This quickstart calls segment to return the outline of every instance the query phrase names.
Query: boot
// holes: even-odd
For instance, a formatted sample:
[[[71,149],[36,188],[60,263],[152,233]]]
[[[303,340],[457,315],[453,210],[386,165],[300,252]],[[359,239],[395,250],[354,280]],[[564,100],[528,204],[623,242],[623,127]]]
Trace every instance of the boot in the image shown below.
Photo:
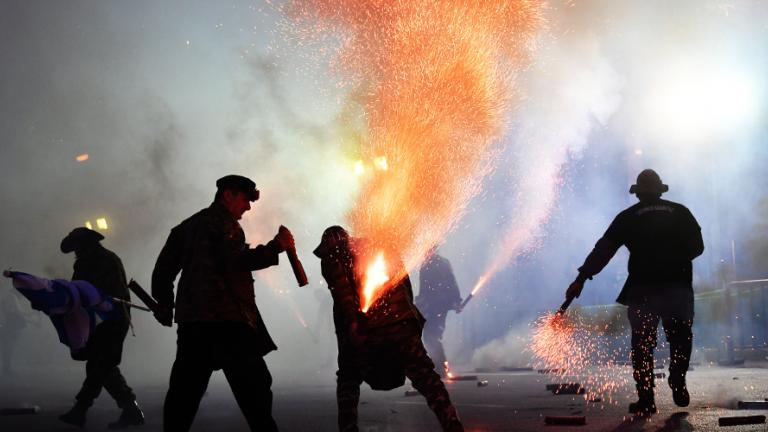
[[[685,376],[675,376],[671,374],[669,380],[668,378],[668,383],[673,392],[673,399],[676,405],[680,407],[687,407],[690,402],[690,396],[687,387],[686,383]]]
[[[108,429],[115,430],[123,429],[130,426],[136,426],[144,424],[144,415],[136,401],[135,400],[124,406],[121,414],[118,420],[108,424]]]
[[[85,426],[86,420],[86,414],[91,404],[77,401],[73,407],[66,413],[59,416],[59,419],[64,422],[81,428]]]
[[[629,404],[629,413],[640,416],[645,416],[657,413],[657,411],[654,398],[653,387],[644,387],[638,386],[637,390],[638,394],[638,401]]]

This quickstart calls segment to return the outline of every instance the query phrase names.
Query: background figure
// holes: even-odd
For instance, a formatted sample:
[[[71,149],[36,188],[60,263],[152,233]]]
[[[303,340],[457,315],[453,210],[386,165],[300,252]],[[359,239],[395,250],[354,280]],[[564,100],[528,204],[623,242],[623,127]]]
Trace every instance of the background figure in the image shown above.
[[[686,377],[692,349],[692,328],[694,312],[692,281],[692,260],[703,253],[704,248],[700,227],[686,206],[659,198],[668,188],[655,171],[647,169],[638,175],[636,184],[630,188],[630,193],[636,194],[640,202],[619,213],[579,269],[579,275],[567,290],[566,298],[579,297],[585,281],[601,271],[621,246],[626,246],[630,253],[627,280],[616,302],[628,305],[628,315],[632,333],[631,337],[633,374],[639,399],[628,406],[631,413],[644,415],[656,412],[654,393],[653,353],[657,343],[657,328],[661,321],[670,347],[669,383],[675,403],[682,407],[687,406],[690,399],[686,384]]]
[[[162,309],[156,316],[163,325],[172,326],[174,308],[178,328],[177,351],[165,400],[163,424],[166,432],[186,431],[190,429],[213,370],[222,370],[252,431],[276,431],[277,427],[272,417],[272,378],[263,357],[276,348],[262,319],[255,301],[252,271],[279,264],[279,253],[294,247],[293,236],[282,226],[275,238],[266,244],[250,248],[238,220],[260,196],[254,182],[244,176],[228,175],[215,182],[218,189],[213,203],[173,228],[157,260],[152,277],[152,293]],[[173,283],[181,271],[174,303]]]
[[[461,313],[461,297],[458,285],[455,278],[450,261],[437,253],[437,248],[433,248],[430,252],[429,258],[420,266],[419,277],[419,293],[416,299],[416,305],[426,320],[423,333],[423,340],[428,352],[435,363],[436,370],[444,379],[449,371],[447,359],[443,348],[442,339],[446,324],[447,313],[451,310]]]
[[[0,290],[0,353],[2,364],[2,381],[8,381],[14,379],[17,372],[14,367],[13,356],[21,333],[27,324],[27,320],[19,302],[14,289],[8,289],[3,286]]]
[[[410,379],[413,385],[426,399],[428,405],[437,417],[444,431],[464,431],[447,391],[421,341],[423,318],[414,305],[410,280],[407,275],[395,286],[390,288],[363,314],[360,309],[358,266],[357,261],[367,253],[365,246],[359,239],[352,239],[342,227],[334,226],[325,230],[320,244],[313,253],[321,259],[322,272],[334,301],[334,321],[339,349],[337,379],[338,425],[341,432],[358,432],[358,408],[361,383],[365,381],[375,390],[387,390],[404,385],[404,375]],[[389,266],[396,269],[402,267],[402,263],[392,259],[394,254],[388,254],[387,261]]]
[[[136,401],[136,396],[128,385],[118,366],[122,358],[123,343],[130,325],[130,311],[123,305],[122,319],[103,321],[97,325],[87,342],[85,349],[72,356],[79,360],[86,359],[86,378],[76,398],[76,404],[71,410],[59,417],[64,422],[82,427],[85,423],[87,411],[104,387],[123,411],[118,420],[109,424],[109,429],[120,429],[133,425],[140,425],[144,423],[144,416]],[[82,227],[73,230],[61,241],[61,252],[66,253],[75,252],[76,257],[72,280],[81,280],[89,282],[105,294],[118,299],[130,300],[125,271],[121,260],[115,253],[102,246],[100,242],[104,237],[98,232]]]

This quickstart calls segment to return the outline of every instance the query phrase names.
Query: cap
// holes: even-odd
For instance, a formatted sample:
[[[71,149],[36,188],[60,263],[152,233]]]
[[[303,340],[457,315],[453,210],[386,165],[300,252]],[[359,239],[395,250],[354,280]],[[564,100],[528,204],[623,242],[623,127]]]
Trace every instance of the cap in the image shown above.
[[[225,176],[217,180],[216,185],[219,190],[230,190],[242,192],[248,195],[249,201],[254,201],[258,200],[260,194],[258,189],[256,189],[256,184],[247,177],[233,174]]]

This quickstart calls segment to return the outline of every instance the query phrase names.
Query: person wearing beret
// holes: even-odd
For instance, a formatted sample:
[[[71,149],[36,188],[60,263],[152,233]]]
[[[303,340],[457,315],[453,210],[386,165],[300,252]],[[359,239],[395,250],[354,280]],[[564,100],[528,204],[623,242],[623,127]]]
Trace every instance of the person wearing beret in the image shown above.
[[[185,220],[173,228],[156,262],[152,277],[152,294],[161,307],[155,316],[164,326],[171,326],[174,319],[177,324],[177,351],[164,404],[163,423],[165,432],[189,431],[213,371],[222,370],[251,431],[276,431],[277,427],[272,417],[272,378],[263,357],[276,348],[261,317],[255,301],[252,271],[277,265],[279,253],[295,246],[291,232],[282,227],[268,244],[251,247],[246,243],[244,233],[238,221],[260,194],[253,180],[237,175],[227,175],[216,182],[217,190],[213,203]],[[180,272],[179,278],[174,297],[174,281]]]
[[[85,425],[87,411],[104,388],[115,400],[122,411],[118,420],[108,425],[109,429],[119,429],[144,423],[144,416],[137,402],[133,390],[129,387],[118,366],[121,362],[123,345],[130,323],[129,309],[123,307],[123,319],[107,320],[97,324],[84,349],[75,356],[79,360],[86,359],[86,378],[71,410],[59,417],[61,421],[81,427]],[[74,252],[76,257],[72,280],[81,280],[89,282],[108,296],[124,300],[130,300],[125,271],[121,260],[116,254],[101,245],[104,235],[84,227],[79,227],[71,231],[61,242],[61,252],[66,253]]]

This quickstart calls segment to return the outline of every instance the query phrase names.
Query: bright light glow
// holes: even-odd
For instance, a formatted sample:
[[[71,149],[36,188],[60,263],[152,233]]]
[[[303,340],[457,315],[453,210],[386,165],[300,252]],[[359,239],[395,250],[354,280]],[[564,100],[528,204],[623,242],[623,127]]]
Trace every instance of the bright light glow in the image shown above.
[[[759,112],[759,92],[754,79],[742,71],[711,64],[696,64],[687,63],[658,68],[665,72],[657,77],[646,102],[646,117],[649,121],[648,126],[659,142],[681,144],[699,144],[715,138],[727,137],[737,133],[754,122]]]
[[[483,275],[478,280],[472,290],[470,295],[475,295],[480,288],[486,284],[488,277],[489,276]]]
[[[363,163],[363,161],[359,160],[354,163],[354,171],[357,176],[362,176],[365,172],[365,167]]]
[[[96,224],[98,228],[99,229],[104,230],[108,229],[108,226],[106,218],[99,218],[97,219],[96,220]]]
[[[643,154],[643,150],[641,149],[636,149],[635,148],[634,153],[637,156],[641,156]]]
[[[87,228],[92,230],[93,228],[93,227],[90,221],[86,221],[84,225]]]
[[[378,169],[383,171],[387,171],[388,169],[388,163],[386,157],[382,156],[374,159],[374,166]]]
[[[76,161],[81,162],[87,161],[89,159],[89,155],[86,153],[84,153],[77,156],[75,157]]]
[[[378,292],[389,279],[387,272],[387,268],[383,253],[379,253],[371,265],[369,265],[366,271],[363,292],[363,299],[364,303],[361,309],[365,314],[378,297]]]

